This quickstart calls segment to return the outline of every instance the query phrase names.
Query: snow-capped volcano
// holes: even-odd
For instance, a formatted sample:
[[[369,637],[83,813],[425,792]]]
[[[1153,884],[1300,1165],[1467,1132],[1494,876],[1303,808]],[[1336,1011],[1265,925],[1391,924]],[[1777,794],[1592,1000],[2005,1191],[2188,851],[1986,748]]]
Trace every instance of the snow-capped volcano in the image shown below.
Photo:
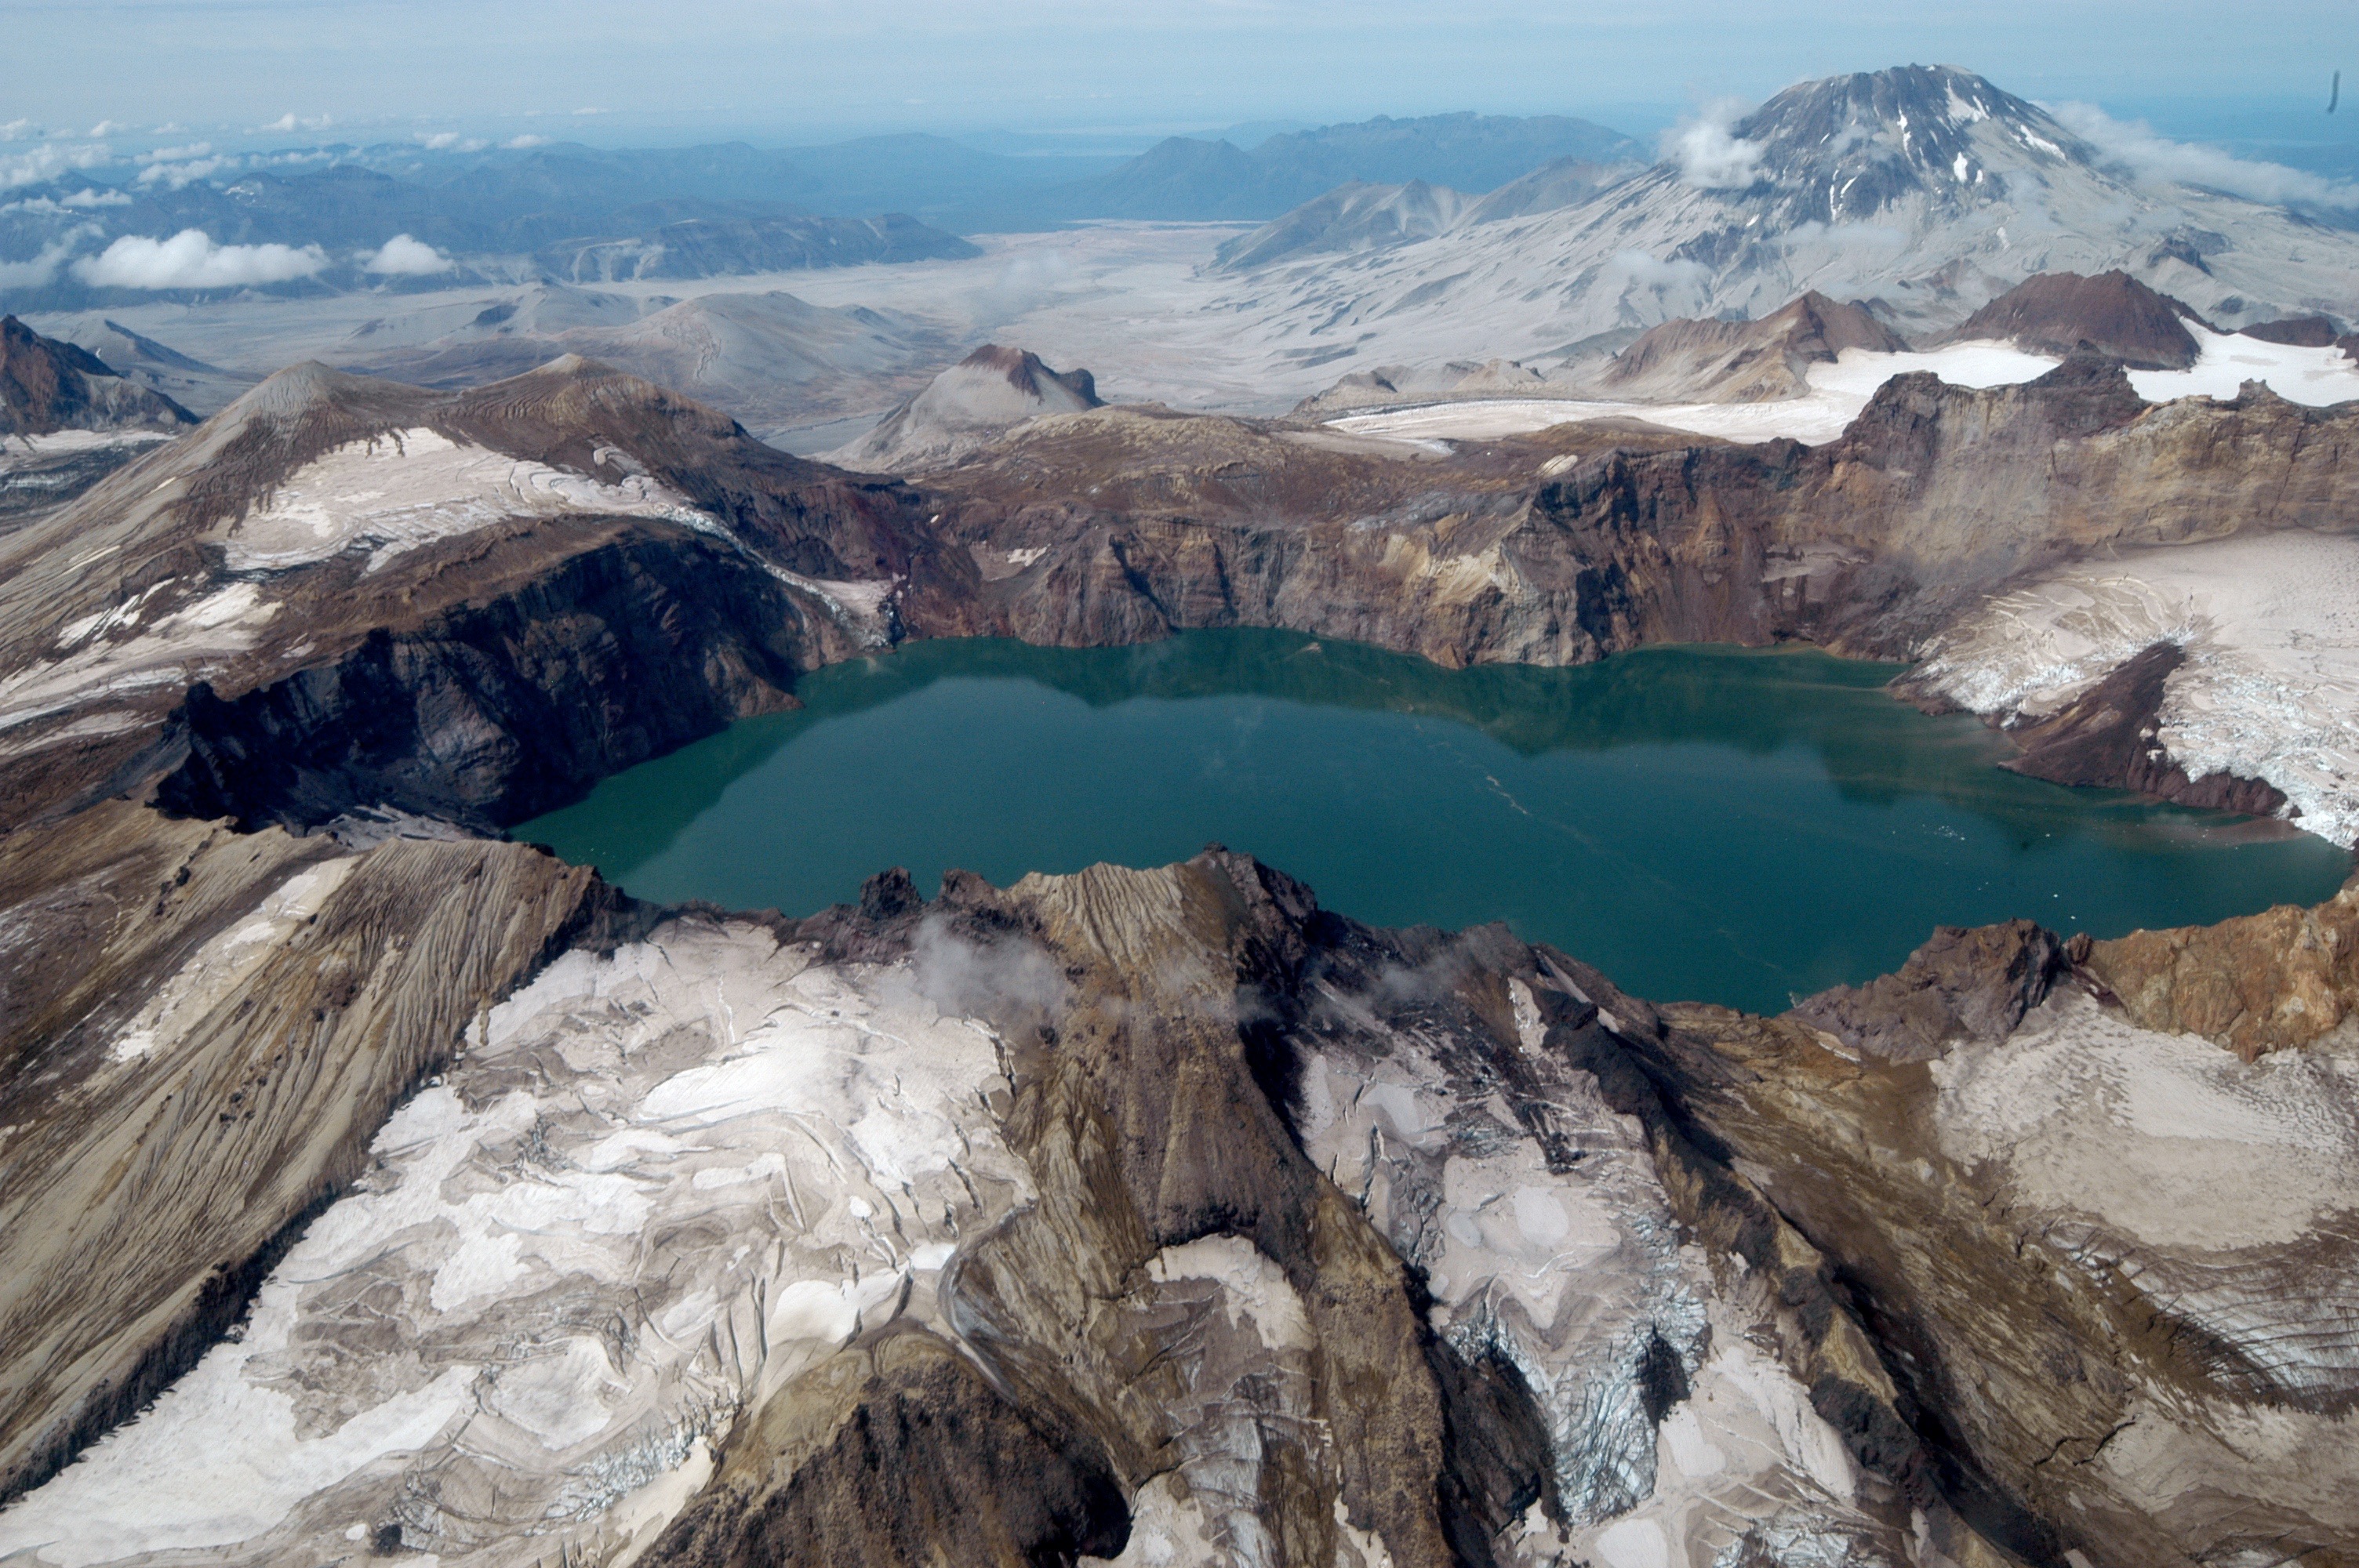
[[[1743,117],[1705,118],[1667,136],[1660,163],[1574,207],[1473,224],[1343,265],[1283,260],[1244,279],[1214,308],[1260,321],[1256,336],[1274,359],[1347,371],[1370,363],[1506,355],[1531,362],[1612,346],[1671,318],[1756,318],[1812,289],[1837,299],[1876,299],[1883,317],[1908,334],[1941,330],[2035,274],[2123,272],[2228,326],[2298,314],[2359,315],[2359,233],[2258,200],[2139,176],[2051,114],[1962,69],[1913,66],[1799,83]]]
[[[1710,124],[1695,127],[1675,144],[1677,173],[1689,183],[1741,189],[1754,209],[1766,198],[1782,225],[1867,222],[1893,209],[1917,206],[1959,213],[2007,200],[2017,179],[2039,186],[2071,166],[2095,168],[2100,155],[2043,110],[1955,68],[1913,66],[1802,83],[1780,93],[1730,130],[1720,151],[1727,178],[1704,165],[1714,149]]]

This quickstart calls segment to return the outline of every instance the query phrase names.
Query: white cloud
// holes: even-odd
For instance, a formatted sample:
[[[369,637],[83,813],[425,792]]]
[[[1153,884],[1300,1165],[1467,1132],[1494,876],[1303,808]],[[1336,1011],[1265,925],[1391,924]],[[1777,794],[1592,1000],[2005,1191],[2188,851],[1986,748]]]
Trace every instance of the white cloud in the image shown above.
[[[1664,260],[1638,249],[1619,252],[1606,265],[1605,274],[1658,292],[1682,286],[1702,287],[1710,283],[1710,269],[1689,258]]]
[[[2047,106],[2059,121],[2098,149],[2104,161],[2144,183],[2164,183],[2200,187],[2264,203],[2359,210],[2359,186],[2278,165],[2239,158],[2215,148],[2173,141],[2157,135],[2146,123],[2117,121],[2091,104],[2068,103]]]
[[[137,156],[137,161],[147,165],[136,178],[141,185],[165,184],[175,189],[236,166],[236,159],[229,156],[212,156],[212,144],[200,142],[157,149]]]
[[[450,271],[456,264],[431,245],[402,232],[392,237],[362,265],[370,273],[400,276],[427,276]]]
[[[504,147],[512,150],[523,150],[549,145],[551,139],[547,136],[530,134],[522,134],[510,138],[502,144]]]
[[[91,188],[71,192],[61,200],[42,196],[0,204],[0,212],[20,211],[47,216],[67,215],[75,211],[104,207],[129,205],[132,199],[125,192],[101,188]]]
[[[29,118],[19,118],[0,124],[0,142],[8,142],[37,135],[37,131]]]
[[[237,167],[239,161],[233,157],[223,156],[201,158],[178,164],[159,163],[142,169],[137,181],[144,185],[163,183],[177,190],[192,182]]]
[[[0,260],[0,291],[42,287],[53,281],[59,269],[83,238],[97,232],[94,228],[83,227],[50,243],[30,260],[9,262]]]
[[[1764,148],[1758,144],[1734,136],[1732,127],[1743,113],[1743,105],[1730,100],[1709,105],[1698,117],[1681,123],[1662,135],[1661,155],[1679,165],[1682,181],[1703,189],[1742,189],[1755,183]]]
[[[73,146],[50,142],[8,157],[0,157],[0,189],[47,181],[73,169],[92,168],[111,161],[112,154],[105,146],[93,145]]]
[[[325,114],[299,118],[290,111],[274,121],[250,128],[255,133],[289,134],[299,130],[319,130],[327,128],[334,123],[332,116]]]
[[[92,287],[147,289],[203,289],[289,281],[315,275],[327,265],[326,254],[317,244],[297,248],[282,244],[218,245],[203,232],[191,227],[166,240],[127,235],[114,240],[101,254],[74,263],[73,275]]]
[[[108,119],[104,119],[92,126],[87,134],[91,138],[101,139],[119,135],[131,128],[124,124]]]

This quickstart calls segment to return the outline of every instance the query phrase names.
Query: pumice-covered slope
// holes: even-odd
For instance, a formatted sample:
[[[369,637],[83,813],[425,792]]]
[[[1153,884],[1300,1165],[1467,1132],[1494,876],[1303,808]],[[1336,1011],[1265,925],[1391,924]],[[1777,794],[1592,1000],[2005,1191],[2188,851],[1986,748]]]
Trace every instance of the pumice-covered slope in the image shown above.
[[[1648,330],[1616,355],[1597,376],[1599,388],[1614,396],[1663,402],[1750,402],[1799,396],[1807,391],[1809,366],[1833,362],[1846,348],[1887,354],[1907,351],[1908,344],[1861,306],[1832,300],[1814,291],[1755,321],[1676,320]]]
[[[1031,419],[1102,407],[1092,374],[1085,368],[1058,373],[1029,351],[986,343],[939,375],[864,436],[829,456],[850,468],[876,471],[909,471],[947,463],[986,446]]]

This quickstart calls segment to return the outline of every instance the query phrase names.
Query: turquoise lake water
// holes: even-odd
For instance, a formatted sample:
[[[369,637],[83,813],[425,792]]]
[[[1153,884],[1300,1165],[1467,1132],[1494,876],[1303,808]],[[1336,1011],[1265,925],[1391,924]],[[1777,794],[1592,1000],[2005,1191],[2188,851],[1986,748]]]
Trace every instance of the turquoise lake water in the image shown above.
[[[1003,885],[1031,871],[1067,872],[1100,860],[1146,867],[1188,857],[1210,841],[1251,853],[1310,884],[1325,906],[1373,924],[1458,926],[1496,920],[1593,963],[1636,994],[1777,1011],[1797,995],[1890,970],[1939,924],[1979,924],[2020,915],[2103,937],[2331,897],[2351,867],[2344,850],[2279,826],[2024,779],[1994,766],[2010,749],[1975,719],[1926,718],[1880,689],[1897,669],[1799,650],[1653,648],[1574,670],[1499,665],[1455,672],[1381,650],[1266,631],[1199,632],[1138,648],[1059,651],[994,640],[926,642],[807,676],[801,710],[756,719],[603,782],[585,800],[514,828],[647,898],[806,913],[854,898],[865,876],[901,864],[929,893],[945,870],[961,866]]]

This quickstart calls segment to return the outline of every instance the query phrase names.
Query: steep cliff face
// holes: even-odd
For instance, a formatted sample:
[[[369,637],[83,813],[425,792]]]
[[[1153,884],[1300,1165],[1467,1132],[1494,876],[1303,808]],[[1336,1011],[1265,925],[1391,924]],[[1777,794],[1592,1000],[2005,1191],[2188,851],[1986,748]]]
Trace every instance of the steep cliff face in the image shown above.
[[[912,492],[803,462],[755,442],[729,420],[634,379],[577,361],[455,395],[301,367],[275,377],[200,429],[0,540],[0,808],[12,822],[56,812],[190,761],[169,793],[177,808],[263,820],[324,821],[345,805],[397,805],[489,825],[576,793],[608,770],[788,700],[794,673],[895,637],[889,595],[933,550]]]
[[[1045,642],[1118,642],[1184,626],[1270,622],[1419,652],[1443,664],[1579,662],[1653,641],[1810,639],[1842,650],[1905,656],[1929,633],[2019,574],[2089,553],[2282,527],[2343,532],[2357,415],[2298,407],[2256,387],[2233,404],[2145,405],[2114,363],[2083,356],[2027,385],[1968,390],[1920,374],[1894,378],[1840,440],[1814,449],[1780,441],[1752,449],[1679,441],[1652,451],[1609,432],[1549,432],[1563,448],[1520,487],[1484,473],[1504,452],[1420,471],[1404,459],[1391,485],[1277,514],[1270,501],[1302,460],[1274,440],[1268,457],[1241,438],[1225,467],[1191,452],[1121,469],[1125,501],[1087,509],[1071,501],[1094,459],[1147,446],[1109,416],[1097,442],[1073,424],[939,478],[945,490],[971,498],[940,524],[986,565],[971,603],[910,602],[904,613],[918,631],[995,630]]]

